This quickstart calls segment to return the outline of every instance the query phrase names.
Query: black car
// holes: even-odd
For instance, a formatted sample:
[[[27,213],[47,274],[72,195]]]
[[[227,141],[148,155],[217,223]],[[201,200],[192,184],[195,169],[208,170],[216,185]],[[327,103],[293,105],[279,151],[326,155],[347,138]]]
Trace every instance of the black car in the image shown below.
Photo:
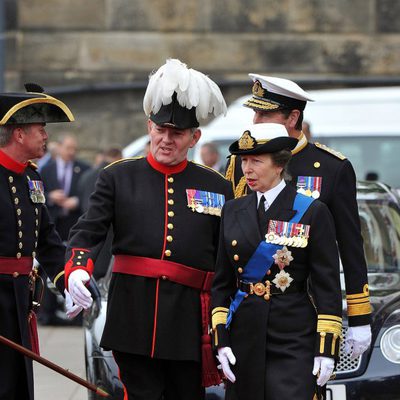
[[[370,294],[373,311],[372,334],[372,344],[369,350],[353,361],[342,351],[341,358],[336,371],[336,378],[328,383],[327,400],[400,400],[400,197],[386,185],[376,182],[358,182],[357,194],[364,246],[368,267]],[[108,289],[112,268],[94,287],[97,297],[91,309],[85,312],[84,318],[85,336],[85,355],[87,379],[94,384],[103,388],[115,399],[123,399],[123,390],[118,375],[118,370],[111,352],[103,350],[99,345],[105,321]],[[220,386],[207,389],[207,400],[224,399],[224,388]],[[347,329],[346,313],[344,309],[344,319],[343,336]],[[89,399],[101,399],[90,392]],[[346,307],[345,300],[342,306]]]

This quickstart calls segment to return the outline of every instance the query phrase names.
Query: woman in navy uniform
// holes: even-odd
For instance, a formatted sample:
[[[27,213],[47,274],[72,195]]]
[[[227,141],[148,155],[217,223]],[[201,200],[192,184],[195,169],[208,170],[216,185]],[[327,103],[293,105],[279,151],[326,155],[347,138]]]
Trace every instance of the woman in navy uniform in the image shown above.
[[[144,100],[144,110],[149,117],[148,126],[151,148],[147,157],[122,160],[110,165],[100,173],[94,194],[90,197],[88,210],[73,228],[70,235],[66,273],[72,298],[86,307],[91,300],[82,283],[88,280],[99,251],[112,224],[114,234],[112,252],[115,256],[109,294],[107,318],[101,344],[105,348],[113,351],[128,398],[148,400],[159,400],[161,396],[173,400],[195,400],[203,398],[201,361],[205,367],[208,361],[212,361],[212,350],[208,335],[209,292],[217,253],[221,209],[225,201],[233,197],[231,184],[215,171],[187,160],[188,149],[196,144],[201,135],[198,119],[206,117],[211,109],[216,115],[225,111],[225,102],[216,84],[198,71],[190,70],[178,60],[168,60],[150,79]],[[215,365],[215,377],[203,374],[203,387],[220,382]],[[208,100],[198,104],[203,95]]]
[[[33,292],[37,275],[32,262],[36,258],[62,293],[64,289],[64,280],[59,278],[63,273],[63,262],[65,249],[49,218],[49,214],[45,204],[43,184],[34,164],[30,163],[29,159],[43,156],[48,136],[45,129],[46,123],[74,121],[73,115],[64,103],[53,97],[44,94],[38,85],[25,85],[29,93],[4,93],[0,95],[0,208],[1,212],[0,225],[0,335],[37,352],[38,346],[35,319],[35,311],[37,304],[33,303]],[[34,395],[32,361],[14,350],[0,343],[0,400],[32,400]]]
[[[298,139],[298,144],[292,151],[292,158],[289,164],[289,171],[292,177],[291,183],[298,192],[317,198],[327,205],[334,219],[336,234],[345,280],[348,323],[349,327],[345,339],[345,349],[354,359],[367,350],[371,342],[371,308],[369,298],[368,278],[356,198],[356,176],[351,162],[340,153],[322,144],[309,142],[302,131],[303,112],[308,101],[313,101],[309,94],[292,81],[286,79],[255,74],[249,74],[254,82],[252,91],[253,95],[243,104],[254,110],[253,123],[279,123],[285,126],[290,136]],[[240,166],[240,160],[232,155],[226,176],[234,185],[235,197],[240,197],[249,191]]]
[[[342,323],[341,297],[338,256],[333,219],[326,205],[319,201],[300,194],[283,179],[291,154],[290,150],[296,146],[297,140],[288,136],[285,127],[279,124],[258,124],[245,131],[241,138],[230,146],[230,152],[241,157],[243,171],[248,185],[253,192],[249,195],[226,203],[222,213],[221,230],[215,276],[212,288],[212,323],[215,345],[218,349],[218,356],[228,381],[226,399],[243,400],[247,399],[258,400],[295,399],[304,400],[319,399],[323,388],[333,371],[335,362],[338,358]],[[306,292],[309,279],[313,281],[313,298]]]

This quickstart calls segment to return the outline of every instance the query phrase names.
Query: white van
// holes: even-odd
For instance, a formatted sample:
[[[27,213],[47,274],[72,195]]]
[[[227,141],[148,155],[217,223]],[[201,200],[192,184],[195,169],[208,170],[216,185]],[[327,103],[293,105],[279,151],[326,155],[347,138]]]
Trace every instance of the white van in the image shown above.
[[[336,89],[309,91],[315,102],[309,102],[305,110],[305,120],[311,125],[312,141],[319,141],[343,153],[352,162],[359,180],[366,179],[367,175],[371,178],[376,178],[394,187],[400,187],[400,175],[397,164],[400,153],[400,87],[378,87],[376,88]],[[202,129],[203,134],[199,143],[189,157],[200,163],[200,144],[210,141],[216,142],[224,159],[228,154],[228,146],[235,141],[252,121],[254,111],[242,105],[250,95],[238,99],[229,106],[227,116],[217,117]],[[148,137],[141,137],[124,149],[123,156],[130,156],[142,154]]]

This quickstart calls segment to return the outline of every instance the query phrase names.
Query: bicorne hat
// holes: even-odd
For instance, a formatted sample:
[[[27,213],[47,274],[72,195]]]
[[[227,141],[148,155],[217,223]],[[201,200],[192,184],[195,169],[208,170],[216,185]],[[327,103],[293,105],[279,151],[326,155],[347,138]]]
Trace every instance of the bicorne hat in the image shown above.
[[[35,123],[43,123],[70,122],[74,121],[74,116],[68,107],[61,101],[49,95],[45,94],[43,88],[37,84],[27,83],[25,86],[27,93],[0,93],[0,125],[30,124]]]

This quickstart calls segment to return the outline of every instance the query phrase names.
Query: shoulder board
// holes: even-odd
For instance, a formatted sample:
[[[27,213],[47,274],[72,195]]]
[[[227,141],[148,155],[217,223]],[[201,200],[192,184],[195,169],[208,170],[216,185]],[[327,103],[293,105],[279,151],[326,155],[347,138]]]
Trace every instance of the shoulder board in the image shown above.
[[[316,142],[314,143],[316,147],[329,153],[342,160],[343,160],[347,159],[348,158],[341,153],[340,152],[330,148],[327,146],[323,144]]]
[[[201,167],[205,169],[207,169],[217,174],[223,178],[226,179],[224,175],[210,167],[207,166],[196,162],[194,161],[192,161],[192,163]]]
[[[123,158],[119,160],[113,162],[107,165],[107,166],[103,168],[106,169],[116,164],[122,163],[124,162],[135,161],[144,158],[144,156],[135,156],[137,157],[133,157]]]
[[[36,171],[38,169],[38,165],[33,162],[30,160],[28,160],[28,167],[29,167]]]

